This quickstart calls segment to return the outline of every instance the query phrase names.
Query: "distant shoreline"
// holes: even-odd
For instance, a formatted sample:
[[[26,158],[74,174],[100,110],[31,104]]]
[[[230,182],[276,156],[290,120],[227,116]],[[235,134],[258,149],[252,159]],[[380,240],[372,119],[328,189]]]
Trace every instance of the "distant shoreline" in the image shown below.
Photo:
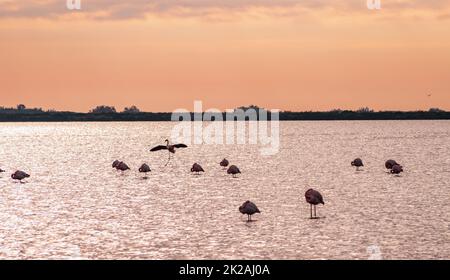
[[[86,113],[64,112],[45,112],[27,111],[21,112],[17,111],[13,113],[0,113],[0,122],[117,122],[150,121],[171,121],[172,113],[152,113],[148,112],[130,113]],[[285,112],[279,112],[279,121],[316,121],[349,120],[450,120],[450,112],[446,111],[391,111],[369,112],[347,111],[313,112]],[[190,114],[193,120],[193,113]]]

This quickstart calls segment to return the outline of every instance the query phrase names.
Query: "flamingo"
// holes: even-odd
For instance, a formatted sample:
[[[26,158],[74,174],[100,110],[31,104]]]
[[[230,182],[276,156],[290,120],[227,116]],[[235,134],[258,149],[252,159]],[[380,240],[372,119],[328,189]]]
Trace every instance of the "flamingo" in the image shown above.
[[[165,165],[165,166],[169,163],[170,159],[170,155],[171,153],[175,153],[175,149],[178,148],[186,148],[187,146],[187,145],[180,143],[181,144],[176,144],[170,145],[169,140],[167,139],[165,140],[166,144],[167,145],[160,145],[153,147],[150,151],[152,152],[162,150],[168,150],[169,154],[169,156],[168,160]]]
[[[22,180],[26,178],[30,177],[30,175],[22,171],[19,170],[17,171],[11,175],[11,178],[15,180],[17,180],[21,183],[23,183]]]
[[[0,173],[2,173],[6,172],[6,171],[0,168]]]
[[[128,165],[125,163],[121,161],[116,165],[115,169],[116,167],[116,169],[121,171],[123,172],[130,169]]]
[[[305,194],[306,201],[310,204],[310,218],[313,219],[312,210],[313,204],[314,206],[314,218],[317,218],[316,213],[316,205],[318,205],[320,203],[324,205],[324,203],[322,195],[317,191],[313,189],[308,189]]]
[[[250,201],[246,201],[239,207],[239,211],[243,214],[245,214],[248,216],[248,220],[246,221],[250,222],[251,220],[251,216],[256,213],[261,213],[257,206],[252,202]]]
[[[353,166],[356,166],[356,170],[359,171],[359,168],[364,166],[363,161],[359,158],[357,158],[351,162],[352,167]]]
[[[150,172],[151,172],[151,171],[150,167],[146,164],[144,162],[144,165],[143,163],[139,169],[140,174],[141,173],[145,173],[145,177],[143,178],[147,178],[147,173]]]
[[[228,174],[232,174],[233,177],[236,177],[236,174],[240,174],[241,173],[238,167],[234,165],[232,165],[228,168],[227,173]]]
[[[119,160],[115,160],[112,164],[112,168],[116,168],[120,162]]]
[[[392,169],[394,167],[392,166],[399,165],[395,160],[389,159],[391,160],[387,160],[385,163],[385,167],[388,169]]]
[[[397,165],[394,165],[390,171],[393,174],[399,174],[404,171],[403,170],[403,169],[401,165],[395,164]]]
[[[220,163],[220,167],[221,166],[225,168],[229,165],[229,161],[228,160],[224,158]]]
[[[191,169],[191,172],[196,172],[197,176],[200,172],[204,172],[203,168],[198,164],[196,163],[194,163]]]

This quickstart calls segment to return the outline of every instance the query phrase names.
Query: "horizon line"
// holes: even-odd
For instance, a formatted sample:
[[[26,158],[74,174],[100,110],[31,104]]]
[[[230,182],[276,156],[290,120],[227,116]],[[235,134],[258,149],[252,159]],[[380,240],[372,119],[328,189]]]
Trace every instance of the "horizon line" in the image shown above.
[[[65,113],[88,114],[121,114],[164,113],[162,114],[171,113],[177,113],[176,110],[185,109],[183,108],[178,108],[171,111],[146,111],[140,110],[137,106],[133,105],[129,107],[124,107],[121,112],[116,110],[115,106],[111,105],[99,105],[86,112],[86,111],[59,110],[57,109],[44,109],[40,107],[26,107],[22,104],[19,104],[15,107],[6,107],[0,104],[0,114],[4,111],[8,110],[13,111],[41,111],[44,113]],[[218,110],[222,113],[226,113],[231,110],[245,109],[243,110],[245,111],[249,109],[264,110],[268,112],[277,111],[280,113],[332,113],[343,112],[366,113],[372,113],[395,112],[404,113],[411,112],[450,112],[450,110],[444,109],[437,107],[431,107],[427,109],[414,109],[408,110],[392,109],[376,110],[364,106],[357,109],[344,109],[338,108],[326,110],[296,110],[274,109],[269,109],[255,105],[244,105],[232,109]],[[112,108],[116,111],[106,112],[93,112],[94,109],[101,107]],[[188,112],[193,114],[198,113],[214,113],[205,111],[197,112],[188,110]],[[126,110],[134,108],[133,107],[139,110],[132,112]],[[18,107],[23,105],[23,109]]]

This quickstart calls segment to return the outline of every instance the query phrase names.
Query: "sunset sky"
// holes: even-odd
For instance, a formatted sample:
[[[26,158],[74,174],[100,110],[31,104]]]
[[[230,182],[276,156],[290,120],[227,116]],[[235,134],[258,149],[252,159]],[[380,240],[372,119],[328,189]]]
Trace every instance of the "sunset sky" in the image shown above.
[[[146,111],[171,111],[177,108],[193,109],[193,100],[202,100],[204,109],[213,108],[225,109],[243,105],[256,104],[270,109],[303,110],[355,109],[365,106],[378,110],[400,109],[405,110],[426,109],[433,107],[450,110],[450,0],[381,0],[382,10],[368,10],[365,0],[132,0],[81,0],[83,10],[71,11],[66,8],[66,0],[0,0],[0,106],[14,106],[19,103],[46,109],[86,111],[99,104],[112,105],[120,110],[125,106],[135,105]]]

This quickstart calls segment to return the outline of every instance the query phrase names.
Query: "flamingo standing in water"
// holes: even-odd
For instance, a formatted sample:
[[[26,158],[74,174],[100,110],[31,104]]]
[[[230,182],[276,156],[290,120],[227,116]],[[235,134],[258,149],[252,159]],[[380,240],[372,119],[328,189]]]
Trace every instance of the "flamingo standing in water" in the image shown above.
[[[220,163],[220,167],[221,166],[225,168],[229,165],[229,161],[228,160],[224,158]]]
[[[390,171],[393,174],[399,174],[404,171],[403,170],[403,169],[401,165],[395,164],[397,165],[394,165]]]
[[[251,216],[256,213],[261,213],[257,206],[252,202],[250,201],[245,201],[242,206],[239,207],[239,211],[243,214],[245,214],[248,216],[248,220],[246,221],[250,222],[251,220]]]
[[[363,161],[359,158],[357,158],[351,162],[352,167],[353,166],[356,166],[356,170],[358,171],[360,170],[359,168],[364,166]]]
[[[166,166],[169,162],[171,153],[175,153],[175,149],[178,148],[186,148],[187,146],[187,145],[180,143],[181,144],[176,144],[170,145],[169,140],[167,139],[165,140],[166,144],[167,145],[159,145],[155,147],[153,147],[150,151],[152,152],[162,150],[168,150],[169,154],[169,156],[168,160],[165,165]]]
[[[147,173],[150,172],[151,172],[151,171],[150,167],[146,164],[144,162],[144,165],[143,163],[139,169],[140,174],[141,173],[145,173],[145,177],[143,178],[147,178]]]
[[[21,183],[23,183],[22,180],[26,178],[30,177],[30,175],[22,171],[19,170],[17,171],[11,175],[11,178],[15,180],[17,180]]]
[[[240,174],[241,173],[238,167],[234,165],[232,165],[228,168],[227,173],[228,174],[233,174],[231,175],[235,178],[237,174]]]
[[[119,170],[123,172],[127,170],[130,170],[129,166],[125,163],[121,161],[116,165],[115,169],[116,168],[118,170]]]
[[[324,205],[324,203],[322,195],[317,191],[313,189],[310,189],[306,191],[305,196],[307,203],[311,204],[310,205],[310,219],[317,218],[316,213],[316,205],[320,204],[320,203]],[[314,204],[314,218],[312,212],[312,210]]]
[[[198,164],[196,163],[194,163],[191,169],[191,172],[195,172],[198,176],[200,172],[204,172],[203,168]]]
[[[395,160],[389,159],[391,160],[387,160],[385,163],[385,167],[390,170],[394,167],[392,166],[399,165]]]

